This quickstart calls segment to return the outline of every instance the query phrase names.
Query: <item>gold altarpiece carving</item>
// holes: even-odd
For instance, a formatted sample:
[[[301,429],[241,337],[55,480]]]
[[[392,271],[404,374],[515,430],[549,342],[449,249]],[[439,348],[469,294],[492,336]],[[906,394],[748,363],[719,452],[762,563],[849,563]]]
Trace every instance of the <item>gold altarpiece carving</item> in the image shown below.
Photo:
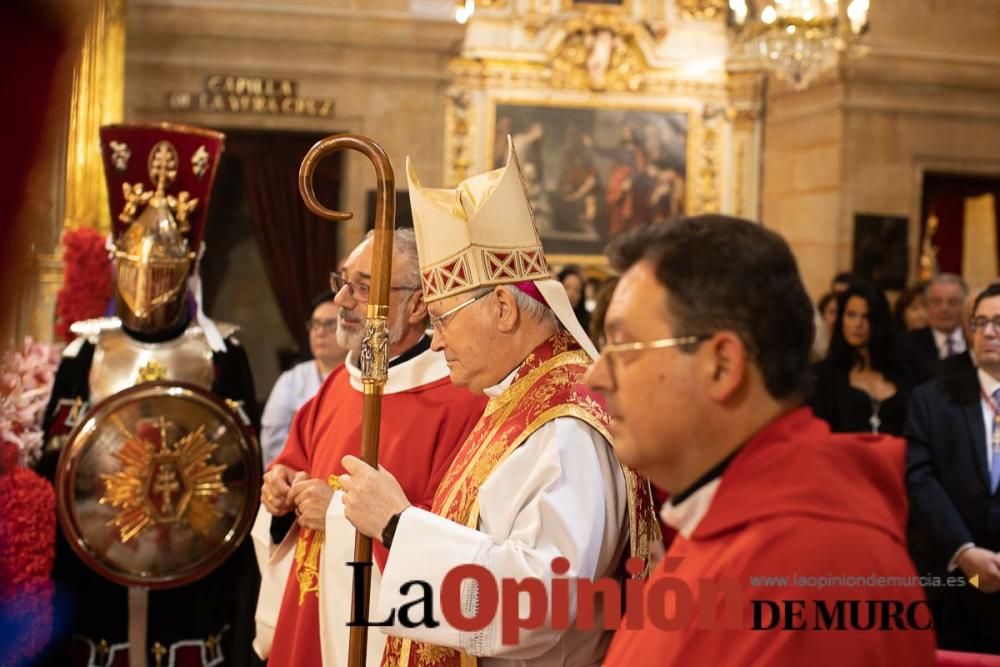
[[[522,106],[540,110],[595,110],[609,118],[656,113],[686,119],[684,212],[688,213],[723,212],[754,219],[758,218],[762,76],[729,59],[724,0],[624,0],[617,4],[577,2],[573,0],[481,0],[469,22],[462,51],[449,65],[450,84],[447,95],[444,174],[449,186],[495,165],[494,140],[507,126],[498,126],[498,111]],[[601,263],[603,259],[589,251],[562,253],[557,247],[550,260]]]
[[[67,230],[89,225],[105,233],[110,232],[110,217],[98,136],[99,126],[122,121],[124,104],[125,12],[125,0],[95,0],[90,22],[86,29],[79,57],[74,68],[67,140],[65,207],[64,219]]]

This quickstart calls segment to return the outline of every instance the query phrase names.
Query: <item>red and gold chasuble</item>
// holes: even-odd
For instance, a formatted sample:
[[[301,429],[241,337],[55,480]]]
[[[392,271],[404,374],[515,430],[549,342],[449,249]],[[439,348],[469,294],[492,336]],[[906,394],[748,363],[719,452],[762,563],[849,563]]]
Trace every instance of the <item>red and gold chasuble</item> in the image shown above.
[[[445,518],[474,529],[478,528],[479,516],[478,494],[480,488],[493,471],[533,433],[546,423],[560,417],[573,417],[583,421],[596,430],[610,443],[609,416],[600,397],[586,389],[580,382],[592,360],[568,333],[561,331],[533,351],[521,365],[508,389],[487,404],[485,411],[452,463],[433,498],[432,511]],[[384,667],[464,667],[477,664],[477,658],[457,650],[389,636],[382,662]],[[631,555],[648,560],[649,544],[659,536],[648,483],[623,466],[627,488]]]
[[[408,498],[417,506],[429,507],[436,489],[454,456],[481,414],[486,400],[453,385],[447,377],[383,396],[379,461],[396,476]],[[334,488],[338,488],[342,457],[349,454],[360,456],[363,393],[351,386],[349,374],[343,364],[326,380],[315,397],[305,404],[295,416],[285,447],[274,463],[305,471],[312,477],[325,480]],[[321,667],[320,622],[320,557],[326,536],[324,531],[301,529],[295,546],[294,559],[285,588],[268,664],[272,667]],[[388,552],[376,540],[373,554],[379,567],[384,566]],[[349,587],[334,604],[350,605],[351,593]]]

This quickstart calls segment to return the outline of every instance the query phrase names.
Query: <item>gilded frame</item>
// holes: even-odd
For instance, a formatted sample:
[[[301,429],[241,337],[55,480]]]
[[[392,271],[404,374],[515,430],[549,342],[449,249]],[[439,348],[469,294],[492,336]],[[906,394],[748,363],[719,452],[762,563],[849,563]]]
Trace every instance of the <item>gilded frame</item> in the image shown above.
[[[630,13],[632,9],[633,0],[622,0],[619,2],[607,2],[600,0],[562,0],[561,6],[564,11],[572,10],[585,11],[598,11],[621,12]]]
[[[624,117],[628,123],[644,120],[660,119],[674,127],[683,119],[684,143],[682,152],[674,146],[674,158],[679,153],[683,154],[684,169],[681,173],[683,196],[671,198],[679,201],[669,216],[664,209],[656,217],[656,221],[678,214],[693,213],[703,197],[698,193],[702,129],[703,121],[699,109],[689,106],[651,103],[647,100],[610,99],[540,98],[531,96],[498,94],[489,96],[486,132],[483,136],[487,169],[496,167],[506,156],[497,154],[497,141],[506,139],[497,135],[497,117],[507,109],[521,111],[521,119],[535,111],[541,111],[540,120],[543,126],[562,110],[576,116],[578,123],[591,111],[596,126],[603,111],[606,122],[615,116]],[[613,235],[611,228],[614,223],[602,204],[601,213],[607,220],[605,233],[595,229],[598,238],[588,241],[567,243],[546,219],[547,212],[536,210],[536,217],[548,261],[554,266],[572,263],[592,267],[606,267],[608,262],[602,250]],[[608,184],[608,165],[612,159],[607,155],[613,148],[607,145],[607,132],[594,150],[603,152],[604,169],[596,168],[602,188]],[[538,203],[532,168],[525,169],[525,163],[531,161],[531,156],[518,154],[527,188],[534,191],[533,205]],[[516,143],[523,124],[512,120],[510,127]],[[543,193],[550,201],[557,193],[549,189]],[[560,165],[564,162],[555,158],[553,164]],[[651,219],[637,224],[652,223]],[[552,177],[542,179],[551,183]]]

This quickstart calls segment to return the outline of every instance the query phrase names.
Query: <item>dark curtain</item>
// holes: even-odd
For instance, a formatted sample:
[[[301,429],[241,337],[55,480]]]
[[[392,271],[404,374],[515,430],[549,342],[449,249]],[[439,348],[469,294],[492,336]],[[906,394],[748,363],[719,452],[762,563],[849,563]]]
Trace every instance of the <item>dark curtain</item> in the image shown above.
[[[922,241],[927,219],[932,211],[938,216],[939,226],[934,240],[938,248],[938,260],[940,272],[961,274],[965,199],[986,194],[993,194],[998,231],[998,238],[1000,238],[1000,180],[969,175],[934,173],[924,174],[921,232]],[[996,251],[1000,262],[1000,246]]]
[[[338,258],[339,223],[324,220],[308,211],[299,193],[298,184],[299,167],[309,148],[320,138],[276,133],[229,133],[226,151],[240,161],[249,205],[254,233],[272,291],[289,331],[308,349],[303,325],[309,316],[309,304],[316,295],[329,287],[329,273],[335,269]],[[315,173],[314,186],[318,198],[329,208],[338,208],[341,177],[341,154],[333,154],[322,160]]]

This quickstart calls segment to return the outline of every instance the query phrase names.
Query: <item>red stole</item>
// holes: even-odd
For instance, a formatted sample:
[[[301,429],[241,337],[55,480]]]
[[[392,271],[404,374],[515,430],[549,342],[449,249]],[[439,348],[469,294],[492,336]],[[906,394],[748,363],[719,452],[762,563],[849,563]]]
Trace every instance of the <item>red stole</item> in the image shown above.
[[[600,397],[587,389],[580,383],[592,360],[566,331],[561,331],[535,349],[521,365],[508,389],[488,403],[485,411],[452,463],[436,492],[432,506],[432,512],[455,522],[476,529],[479,521],[478,493],[481,486],[497,467],[533,433],[544,424],[560,417],[574,417],[583,421],[599,432],[610,443],[609,416]],[[457,650],[389,636],[383,658],[382,666],[429,667],[463,667],[477,664],[477,659]],[[659,537],[648,483],[623,467],[627,482],[631,554],[647,560],[650,542]]]

